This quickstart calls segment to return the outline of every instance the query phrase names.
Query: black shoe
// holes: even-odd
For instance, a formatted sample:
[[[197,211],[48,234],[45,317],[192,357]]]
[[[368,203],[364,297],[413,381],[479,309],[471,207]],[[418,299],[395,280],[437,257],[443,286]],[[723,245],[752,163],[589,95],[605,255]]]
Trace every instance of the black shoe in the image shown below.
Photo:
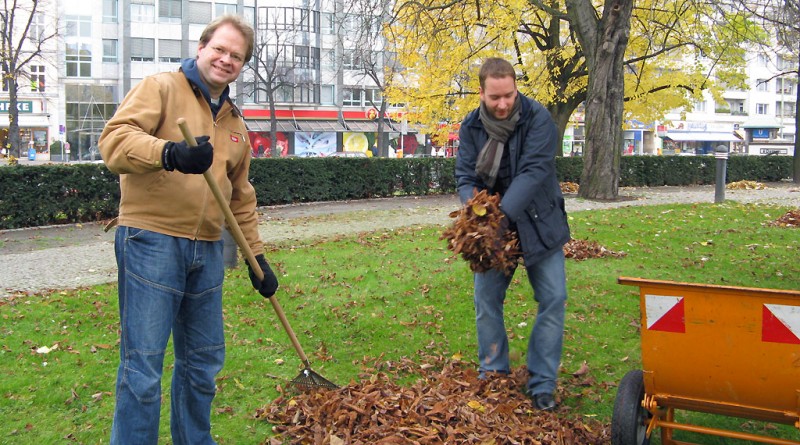
[[[532,400],[535,408],[542,411],[553,411],[556,407],[556,403],[552,394],[548,393],[540,393],[532,395]]]

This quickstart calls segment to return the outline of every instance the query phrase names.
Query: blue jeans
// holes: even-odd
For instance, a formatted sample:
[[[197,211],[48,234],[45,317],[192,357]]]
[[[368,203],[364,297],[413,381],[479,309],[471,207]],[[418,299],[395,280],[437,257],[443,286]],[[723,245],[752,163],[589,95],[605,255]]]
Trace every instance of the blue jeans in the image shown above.
[[[535,299],[538,303],[538,311],[528,343],[527,356],[527,366],[529,373],[526,392],[531,395],[543,393],[553,393],[556,388],[557,375],[562,353],[566,297],[565,259],[561,249],[534,264],[526,267],[529,281],[533,289]],[[474,274],[474,297],[478,342],[479,372],[484,373],[493,372],[510,373],[508,340],[504,320],[504,302],[507,290],[514,273],[507,275],[495,270],[485,272]]]
[[[118,267],[120,321],[121,325],[120,358],[116,386],[116,402],[110,444],[157,444],[161,403],[161,382],[166,346],[172,332],[175,359],[171,390],[171,426],[172,440],[175,445],[214,444],[210,432],[211,404],[216,392],[215,376],[223,367],[225,351],[222,313],[223,243],[191,240],[123,226],[116,230],[115,249]]]

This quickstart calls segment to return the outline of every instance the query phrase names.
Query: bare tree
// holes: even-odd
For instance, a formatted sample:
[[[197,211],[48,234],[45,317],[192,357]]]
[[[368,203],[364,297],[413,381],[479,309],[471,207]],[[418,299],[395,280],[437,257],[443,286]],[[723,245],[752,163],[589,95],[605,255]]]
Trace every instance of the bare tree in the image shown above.
[[[344,50],[352,68],[356,68],[358,73],[354,78],[360,85],[367,81],[375,86],[381,97],[368,96],[366,100],[377,112],[377,147],[379,156],[388,156],[388,135],[387,128],[389,119],[387,113],[389,103],[384,94],[387,87],[402,69],[390,47],[389,43],[384,35],[383,28],[392,22],[392,2],[388,0],[356,0],[349,3],[349,8],[342,14],[343,18],[340,35],[340,39],[346,41],[348,47]]]
[[[9,99],[9,119],[8,144],[9,152],[17,157],[21,156],[18,101],[19,83],[20,79],[27,80],[29,84],[32,79],[27,70],[31,63],[42,59],[47,42],[57,36],[57,25],[49,31],[40,26],[43,15],[43,2],[39,0],[4,0],[4,8],[0,13],[0,65],[3,77],[3,90],[8,91]]]
[[[267,101],[270,112],[270,145],[273,158],[281,155],[277,142],[278,125],[276,113],[277,94],[294,96],[309,93],[319,85],[319,66],[320,60],[318,51],[312,46],[300,44],[303,39],[298,38],[303,32],[307,32],[319,20],[312,20],[312,14],[316,13],[309,9],[283,8],[262,8],[257,11],[256,28],[256,40],[253,57],[245,71],[245,76],[252,78],[251,89],[245,93],[254,95],[256,102]]]

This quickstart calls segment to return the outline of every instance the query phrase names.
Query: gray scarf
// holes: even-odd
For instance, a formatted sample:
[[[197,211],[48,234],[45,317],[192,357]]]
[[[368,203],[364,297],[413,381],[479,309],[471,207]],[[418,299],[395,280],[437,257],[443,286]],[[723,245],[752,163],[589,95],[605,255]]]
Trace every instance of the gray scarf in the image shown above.
[[[488,187],[494,187],[502,158],[504,148],[520,117],[520,107],[521,101],[518,93],[515,102],[510,113],[509,117],[503,120],[497,120],[491,115],[483,102],[480,103],[479,114],[484,127],[490,137],[479,153],[476,164],[475,172],[484,182]]]

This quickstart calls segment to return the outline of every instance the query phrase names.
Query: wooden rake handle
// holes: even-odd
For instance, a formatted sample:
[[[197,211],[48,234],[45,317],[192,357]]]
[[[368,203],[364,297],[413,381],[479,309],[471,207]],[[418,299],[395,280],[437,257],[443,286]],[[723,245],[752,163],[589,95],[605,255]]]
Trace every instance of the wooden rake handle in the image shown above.
[[[224,214],[227,225],[233,236],[237,244],[242,251],[256,276],[260,280],[264,280],[263,272],[260,268],[254,254],[251,249],[216,181],[210,168],[203,173],[203,175],[220,208]],[[288,321],[282,308],[276,296],[268,298],[290,339],[297,353],[305,366],[310,367],[309,361]],[[178,118],[177,123],[185,140],[190,147],[197,147],[197,141],[191,133],[185,118]]]

